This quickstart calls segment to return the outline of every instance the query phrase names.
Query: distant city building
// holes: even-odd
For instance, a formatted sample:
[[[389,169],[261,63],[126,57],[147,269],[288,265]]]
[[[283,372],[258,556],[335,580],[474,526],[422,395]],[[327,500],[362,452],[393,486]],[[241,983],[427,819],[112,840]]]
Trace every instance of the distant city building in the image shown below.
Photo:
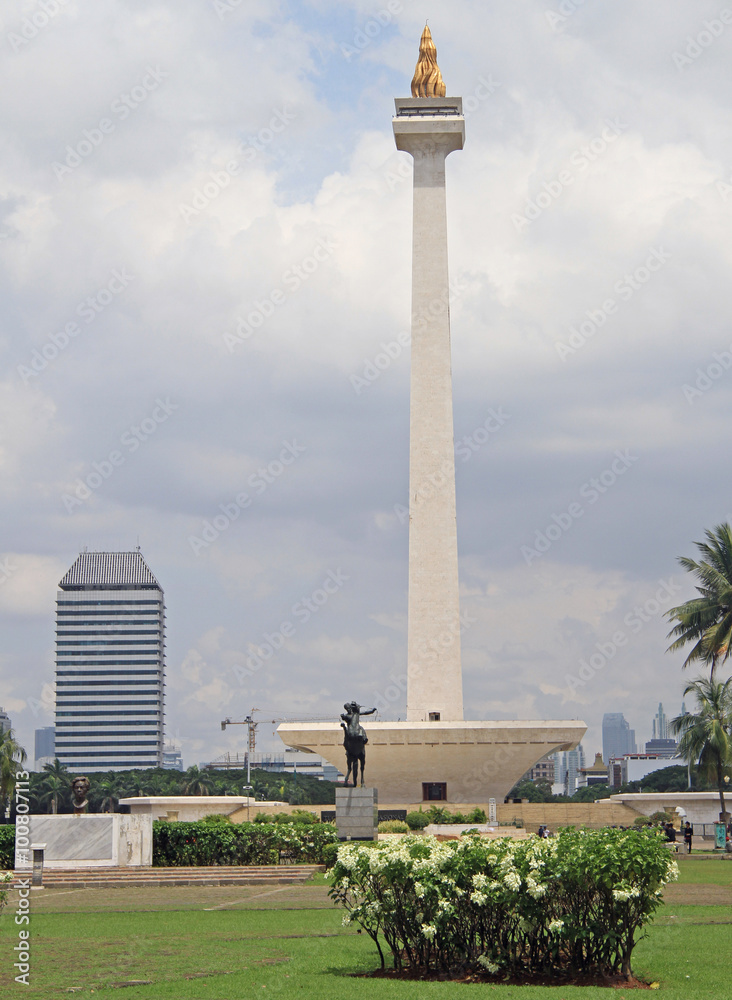
[[[164,711],[164,643],[165,611],[163,591],[138,550],[130,552],[82,552],[59,584],[57,599],[57,619],[55,756],[74,773],[162,766]]]
[[[647,755],[654,755],[662,757],[671,758],[676,756],[678,751],[678,746],[675,740],[671,738],[663,739],[662,738],[649,740],[645,745],[645,751]]]
[[[528,780],[535,782],[540,780],[549,782],[549,784],[553,784],[555,780],[555,764],[554,755],[547,755],[540,760],[528,771],[523,775],[520,781]]]
[[[163,759],[162,766],[164,769],[182,771],[184,770],[181,749],[172,744],[165,744],[163,751]]]
[[[12,728],[11,720],[4,708],[0,707],[0,732],[4,733]]]
[[[610,767],[612,787],[618,787],[632,781],[639,781],[654,772],[674,765],[676,762],[668,758],[649,754],[632,754],[613,761]]]
[[[578,787],[588,787],[593,785],[608,784],[609,780],[608,770],[608,766],[604,764],[601,753],[597,753],[593,764],[588,767],[582,765],[578,770]]]
[[[282,773],[306,775],[322,780],[337,781],[344,776],[338,769],[326,761],[320,756],[312,753],[286,748],[283,753],[271,754],[260,752],[229,752],[202,766],[212,770],[246,770],[248,757],[250,761],[250,768]]]
[[[571,796],[577,791],[579,770],[585,765],[585,757],[583,747],[580,743],[574,750],[557,752],[552,756],[555,768],[555,777],[552,790],[556,793]]]
[[[35,772],[41,771],[47,763],[53,763],[55,756],[55,727],[49,726],[35,730],[34,748],[35,766]]]
[[[663,711],[662,703],[659,703],[657,715],[653,718],[652,729],[652,740],[666,740],[670,736],[667,717]]]
[[[602,757],[604,761],[620,758],[627,754],[635,754],[637,750],[634,730],[631,730],[629,724],[622,713],[607,713],[603,716],[602,729],[603,746]]]

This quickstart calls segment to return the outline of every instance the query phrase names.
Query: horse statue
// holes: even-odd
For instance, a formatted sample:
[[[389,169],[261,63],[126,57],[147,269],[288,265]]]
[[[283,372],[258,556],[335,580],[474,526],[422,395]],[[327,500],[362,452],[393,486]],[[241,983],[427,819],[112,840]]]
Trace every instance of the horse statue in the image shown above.
[[[353,787],[357,787],[358,779],[358,766],[360,761],[361,769],[361,786],[364,787],[365,751],[365,744],[369,741],[366,732],[360,724],[360,715],[372,715],[377,711],[376,707],[365,711],[357,702],[353,702],[344,704],[345,713],[341,714],[341,726],[344,731],[343,745],[346,751],[348,769],[344,784],[348,787],[349,777],[353,774]]]

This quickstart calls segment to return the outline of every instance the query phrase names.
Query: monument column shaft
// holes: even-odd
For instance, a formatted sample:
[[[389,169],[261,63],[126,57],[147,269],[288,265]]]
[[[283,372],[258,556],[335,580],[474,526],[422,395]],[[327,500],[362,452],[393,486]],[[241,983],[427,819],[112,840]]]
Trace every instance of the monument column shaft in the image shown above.
[[[429,116],[419,123],[421,131],[397,132],[400,106],[418,102],[398,102],[395,129],[398,147],[411,153],[414,159],[412,321],[410,416],[409,556],[407,721],[428,721],[431,716],[443,722],[463,720],[456,515],[445,181],[445,158],[452,150],[462,147],[462,134],[444,130],[444,123]],[[418,125],[413,116],[403,127],[413,129]],[[430,101],[423,99],[417,103],[430,107]]]

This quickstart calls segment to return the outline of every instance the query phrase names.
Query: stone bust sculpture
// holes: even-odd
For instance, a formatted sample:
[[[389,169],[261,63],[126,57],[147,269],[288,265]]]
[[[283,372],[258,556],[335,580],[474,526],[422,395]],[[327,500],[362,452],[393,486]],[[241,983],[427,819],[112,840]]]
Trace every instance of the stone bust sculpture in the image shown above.
[[[86,811],[88,804],[87,796],[90,786],[89,779],[85,776],[78,776],[71,782],[74,810],[75,814],[80,814]]]

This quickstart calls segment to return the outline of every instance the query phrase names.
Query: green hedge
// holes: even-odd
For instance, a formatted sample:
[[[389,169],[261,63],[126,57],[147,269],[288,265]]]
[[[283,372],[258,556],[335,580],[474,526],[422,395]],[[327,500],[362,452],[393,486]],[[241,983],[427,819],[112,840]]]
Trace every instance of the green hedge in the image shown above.
[[[283,812],[277,813],[258,813],[254,818],[253,822],[258,823],[274,823],[281,824],[285,823],[314,824],[320,823],[320,818],[310,811],[301,809],[297,809],[290,813]]]
[[[281,851],[291,862],[323,864],[325,846],[338,841],[335,826],[328,824],[311,824],[219,823],[154,821],[153,826],[153,866],[261,865],[279,864]]]
[[[14,870],[15,833],[15,825],[0,825],[0,870]]]

